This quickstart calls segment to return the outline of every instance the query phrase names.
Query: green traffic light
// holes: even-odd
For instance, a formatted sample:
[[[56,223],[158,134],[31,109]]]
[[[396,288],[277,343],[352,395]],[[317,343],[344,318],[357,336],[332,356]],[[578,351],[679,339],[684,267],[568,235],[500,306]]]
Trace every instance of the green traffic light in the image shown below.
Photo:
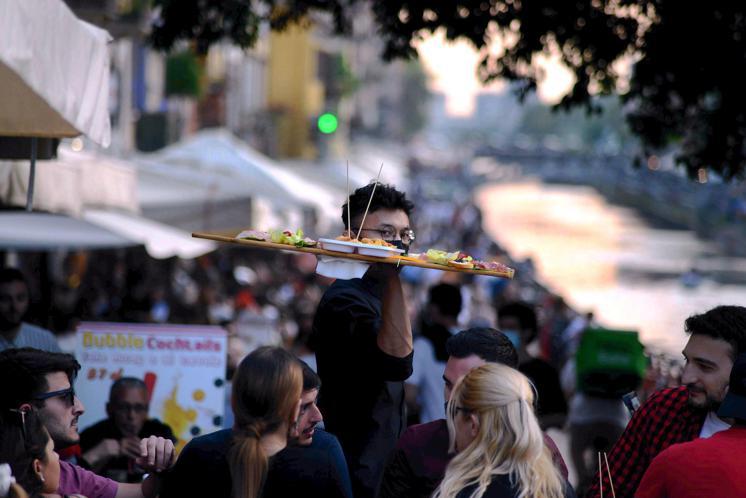
[[[334,114],[330,113],[325,113],[318,117],[317,124],[318,128],[321,133],[328,134],[334,133],[338,127],[338,119]]]

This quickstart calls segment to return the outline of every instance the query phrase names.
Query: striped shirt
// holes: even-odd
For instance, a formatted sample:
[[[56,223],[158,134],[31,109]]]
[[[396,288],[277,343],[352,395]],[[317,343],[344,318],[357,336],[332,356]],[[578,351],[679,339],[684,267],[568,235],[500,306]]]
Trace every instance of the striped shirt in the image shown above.
[[[7,349],[30,347],[50,352],[61,352],[55,337],[51,332],[42,328],[23,322],[22,322],[18,333],[15,338],[11,342],[0,334],[0,351]]]

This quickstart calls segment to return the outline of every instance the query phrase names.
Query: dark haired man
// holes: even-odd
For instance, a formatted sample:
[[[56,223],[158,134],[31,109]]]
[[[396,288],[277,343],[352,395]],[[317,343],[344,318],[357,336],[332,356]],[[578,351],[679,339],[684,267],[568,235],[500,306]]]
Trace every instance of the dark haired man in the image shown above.
[[[722,498],[740,498],[746,495],[746,475],[743,471],[743,464],[746,459],[746,353],[741,353],[735,361],[731,372],[728,391],[717,413],[718,417],[732,422],[732,428],[717,433],[709,438],[700,438],[690,442],[673,445],[655,457],[643,477],[640,486],[635,494],[636,498],[664,498],[668,497],[685,498],[717,497]]]
[[[0,351],[0,377],[3,381],[3,387],[0,391],[0,410],[24,410],[35,407],[58,450],[80,442],[77,427],[78,419],[84,412],[84,406],[75,394],[73,383],[81,365],[71,355],[47,352],[30,348],[20,348]],[[141,483],[131,484],[120,483],[60,460],[60,480],[58,491],[59,495],[81,494],[89,498],[128,498],[153,497],[159,494],[160,478],[157,473],[171,466],[174,458],[174,447],[171,441],[155,437],[140,440],[140,454],[136,461],[145,472],[155,472]]]
[[[405,406],[403,382],[412,374],[412,334],[401,282],[396,267],[386,264],[376,264],[371,266],[362,279],[336,280],[321,298],[314,320],[312,338],[315,347],[319,374],[324,383],[324,392],[320,402],[327,429],[338,437],[345,451],[351,475],[354,495],[359,498],[374,497],[385,461],[405,425]],[[371,238],[379,238],[406,249],[415,237],[409,224],[413,205],[404,194],[391,186],[370,184],[355,191],[349,200],[350,218],[348,225],[347,203],[342,208],[342,219],[346,229],[351,228],[354,235]],[[370,200],[370,206],[363,224],[363,216]]]
[[[690,316],[685,322],[685,332],[691,335],[683,352],[686,362],[682,376],[682,387],[660,390],[653,394],[635,413],[621,437],[608,455],[611,478],[617,498],[633,497],[647,468],[655,457],[670,446],[700,438],[707,438],[730,427],[728,423],[717,416],[717,411],[726,394],[734,361],[737,355],[746,351],[746,308],[738,306],[719,306],[702,314]],[[598,475],[586,497],[593,498],[602,495]],[[602,475],[604,490],[610,490],[609,473],[604,471]]]
[[[449,435],[446,420],[441,419],[428,423],[409,427],[403,434],[386,466],[378,496],[380,498],[393,498],[397,497],[420,498],[430,497],[444,476],[446,468],[452,456],[449,452]],[[499,363],[514,368],[518,366],[518,356],[516,350],[506,336],[497,330],[488,328],[473,328],[459,332],[448,340],[446,346],[449,357],[443,374],[445,398],[447,402],[456,383],[470,371],[488,362]],[[567,480],[567,469],[557,447],[551,439],[545,435],[545,442],[553,455],[554,462]]]
[[[0,351],[11,348],[31,347],[52,352],[61,352],[53,333],[23,321],[29,306],[29,288],[26,278],[20,270],[13,268],[2,268],[0,272]]]
[[[553,427],[563,428],[568,409],[567,403],[561,387],[558,371],[549,363],[539,358],[533,357],[529,352],[528,347],[536,338],[538,334],[538,325],[536,313],[533,306],[523,302],[510,302],[497,307],[498,328],[511,340],[518,353],[519,361],[518,369],[532,381],[537,393],[537,417],[543,430]]]
[[[140,455],[140,440],[152,436],[158,436],[175,442],[176,440],[170,427],[156,419],[148,419],[149,404],[147,387],[141,379],[130,377],[122,377],[114,382],[110,389],[109,399],[106,405],[107,418],[84,430],[80,435],[80,445],[83,452],[83,458],[97,474],[122,482],[142,482],[143,472],[133,463]]]

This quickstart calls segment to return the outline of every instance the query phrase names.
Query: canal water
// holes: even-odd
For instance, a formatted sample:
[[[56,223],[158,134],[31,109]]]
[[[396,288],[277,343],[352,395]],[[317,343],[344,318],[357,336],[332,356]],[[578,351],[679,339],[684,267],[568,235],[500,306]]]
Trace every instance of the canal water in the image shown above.
[[[711,244],[698,239],[691,231],[654,227],[631,209],[610,204],[592,188],[544,183],[528,179],[507,183],[487,184],[476,192],[476,203],[483,209],[485,229],[518,259],[532,258],[540,280],[565,298],[579,312],[593,311],[598,322],[604,326],[639,331],[642,340],[650,349],[679,357],[687,338],[683,330],[683,322],[689,315],[702,312],[721,304],[746,304],[746,277],[746,259],[725,257]]]

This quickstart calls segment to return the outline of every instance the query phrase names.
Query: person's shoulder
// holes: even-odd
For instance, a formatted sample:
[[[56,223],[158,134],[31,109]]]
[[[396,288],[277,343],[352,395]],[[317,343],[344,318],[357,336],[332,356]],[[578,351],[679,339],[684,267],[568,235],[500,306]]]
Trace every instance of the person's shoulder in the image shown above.
[[[679,386],[679,387],[663,389],[655,392],[648,398],[642,406],[639,411],[643,413],[651,410],[660,411],[678,411],[687,406],[689,395],[688,390],[686,386]]]
[[[188,454],[215,453],[226,453],[231,444],[233,433],[232,429],[225,429],[193,438],[183,449],[181,453]]]
[[[426,423],[414,425],[407,428],[399,439],[398,447],[404,449],[414,446],[418,446],[424,441],[431,441],[443,438],[448,438],[448,431],[446,419],[439,419]]]
[[[56,345],[56,338],[52,332],[36,325],[31,324],[26,322],[22,322],[21,326],[20,333],[28,337],[32,337],[38,340],[46,340],[51,341]]]
[[[315,431],[312,442],[309,448],[324,450],[333,449],[331,448],[341,447],[341,446],[336,436],[322,429],[318,428]]]

